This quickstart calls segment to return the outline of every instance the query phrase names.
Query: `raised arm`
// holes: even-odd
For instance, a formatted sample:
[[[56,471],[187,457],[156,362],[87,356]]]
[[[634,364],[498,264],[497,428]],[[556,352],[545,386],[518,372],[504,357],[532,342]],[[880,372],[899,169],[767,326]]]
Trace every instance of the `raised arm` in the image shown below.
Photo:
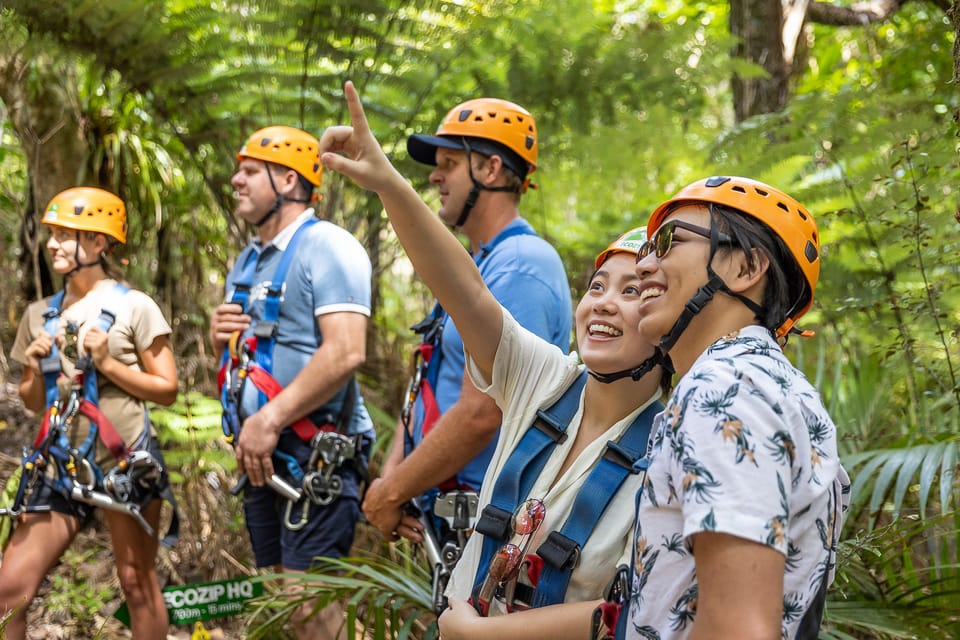
[[[397,235],[418,273],[452,318],[460,332],[465,347],[486,377],[490,377],[493,361],[502,331],[502,309],[485,285],[471,257],[401,174],[391,164],[370,130],[357,92],[352,83],[347,81],[344,89],[353,126],[336,126],[328,128],[320,139],[321,160],[326,167],[347,176],[362,188],[375,192],[381,200]]]

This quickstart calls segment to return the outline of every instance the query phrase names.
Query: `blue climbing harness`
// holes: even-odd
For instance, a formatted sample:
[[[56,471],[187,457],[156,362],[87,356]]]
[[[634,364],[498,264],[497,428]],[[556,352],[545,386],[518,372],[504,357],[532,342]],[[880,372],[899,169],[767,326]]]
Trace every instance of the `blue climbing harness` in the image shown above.
[[[141,515],[141,508],[156,495],[171,502],[174,511],[164,544],[170,545],[176,540],[178,524],[175,501],[160,464],[148,451],[129,449],[99,407],[99,390],[96,370],[90,353],[78,358],[76,352],[79,326],[69,323],[65,329],[64,351],[75,363],[77,371],[66,397],[62,396],[58,382],[62,375],[60,349],[55,340],[49,354],[40,360],[40,368],[45,390],[46,410],[32,449],[25,448],[22,462],[23,474],[12,507],[0,511],[1,515],[13,515],[32,510],[29,504],[31,494],[43,478],[46,465],[52,462],[55,472],[50,486],[67,499],[132,515],[151,537],[155,532]],[[106,333],[112,328],[124,296],[130,289],[117,282],[93,325]],[[48,308],[44,313],[44,332],[57,337],[65,291],[61,290],[50,299]],[[69,438],[70,423],[78,413],[87,417],[89,424],[88,434],[78,447],[72,447]],[[118,462],[106,476],[96,462],[95,444],[99,438]],[[144,409],[144,431],[138,443],[149,437],[149,416]]]
[[[220,396],[223,409],[222,428],[228,443],[235,444],[243,422],[240,410],[243,385],[249,381],[257,390],[259,408],[264,405],[283,389],[273,376],[273,353],[279,333],[280,305],[286,277],[296,253],[296,248],[308,229],[320,221],[309,217],[292,235],[266,288],[262,318],[253,320],[252,337],[242,340],[236,334],[222,356],[220,374]],[[346,384],[346,392],[339,416],[330,416],[327,423],[318,426],[307,417],[300,418],[290,425],[294,432],[313,448],[307,472],[302,468],[296,457],[277,448],[273,453],[284,465],[295,485],[290,484],[278,476],[267,478],[267,484],[288,501],[285,526],[294,531],[307,523],[308,505],[303,506],[300,519],[294,523],[291,509],[305,497],[316,505],[328,505],[339,496],[342,490],[342,480],[332,472],[348,462],[353,462],[362,477],[366,471],[359,462],[361,450],[360,437],[345,434],[352,416],[357,396],[356,381],[352,375]],[[250,294],[256,274],[258,253],[251,247],[246,253],[230,299],[248,314],[251,306]],[[246,483],[244,478],[231,492],[238,493]]]
[[[523,598],[534,608],[563,602],[572,573],[579,559],[580,550],[584,547],[604,512],[628,476],[640,472],[644,463],[647,443],[653,419],[663,408],[659,402],[654,402],[636,417],[617,442],[609,441],[601,458],[590,472],[576,496],[569,515],[560,529],[551,532],[535,553],[544,560],[544,568],[531,595]],[[526,498],[557,444],[566,441],[568,426],[578,407],[588,374],[585,370],[550,408],[540,410],[499,473],[493,490],[490,504],[485,507],[475,529],[484,536],[474,584],[473,601],[477,604],[477,591],[484,581],[498,546],[511,536],[511,520],[518,505]]]

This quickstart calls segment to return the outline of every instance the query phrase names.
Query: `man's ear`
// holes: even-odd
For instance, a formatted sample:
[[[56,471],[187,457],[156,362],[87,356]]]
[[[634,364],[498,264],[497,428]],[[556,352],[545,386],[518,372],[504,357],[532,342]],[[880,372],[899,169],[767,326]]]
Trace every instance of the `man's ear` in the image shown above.
[[[743,293],[761,283],[770,266],[769,256],[759,248],[752,248],[749,256],[740,250],[731,251],[731,271],[735,276],[724,281],[733,292]]]
[[[299,180],[298,173],[291,169],[287,169],[283,176],[283,186],[279,189],[284,195],[289,195],[295,192],[299,185]]]
[[[505,168],[502,158],[498,155],[493,155],[488,157],[486,161],[484,181],[487,185],[491,185],[496,181],[499,176],[503,175]]]

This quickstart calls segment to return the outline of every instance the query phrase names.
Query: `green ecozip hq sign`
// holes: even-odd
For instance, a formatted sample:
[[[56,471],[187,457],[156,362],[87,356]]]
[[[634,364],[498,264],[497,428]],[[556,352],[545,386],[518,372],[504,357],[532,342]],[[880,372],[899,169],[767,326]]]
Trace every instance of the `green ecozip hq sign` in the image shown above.
[[[175,625],[187,625],[200,621],[233,616],[242,612],[247,601],[263,594],[263,583],[254,582],[249,578],[236,578],[215,582],[172,586],[161,590],[167,608],[169,623]],[[113,616],[126,625],[130,625],[130,617],[127,605],[124,601]]]

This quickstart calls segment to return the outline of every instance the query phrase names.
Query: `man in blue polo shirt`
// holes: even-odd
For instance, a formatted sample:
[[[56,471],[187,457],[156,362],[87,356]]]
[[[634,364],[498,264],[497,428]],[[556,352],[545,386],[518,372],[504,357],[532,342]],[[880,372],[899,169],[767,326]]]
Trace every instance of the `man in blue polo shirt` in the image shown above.
[[[412,135],[406,144],[411,158],[434,167],[429,180],[440,190],[440,219],[469,239],[470,249],[487,286],[523,327],[567,351],[570,345],[572,304],[563,264],[555,250],[520,216],[519,201],[537,164],[537,133],[533,117],[521,106],[502,100],[481,97],[453,107],[434,136]],[[437,490],[478,489],[495,446],[502,414],[493,400],[480,392],[464,376],[463,344],[456,328],[439,307],[417,327],[425,341],[417,351],[422,360],[429,360],[422,383],[415,388],[416,400],[398,423],[392,448],[379,479],[370,485],[362,507],[367,518],[389,540],[401,536],[421,541],[421,523],[402,514],[403,504],[418,497],[421,508],[430,513]]]
[[[303,130],[276,125],[255,131],[238,154],[238,168],[231,181],[237,196],[236,215],[257,228],[257,235],[238,257],[226,280],[226,300],[211,313],[211,341],[218,356],[229,350],[227,361],[250,367],[246,375],[235,376],[239,390],[229,383],[223,397],[225,413],[235,426],[235,451],[239,467],[249,478],[244,494],[245,519],[257,565],[286,573],[307,571],[319,557],[342,557],[349,553],[360,512],[359,490],[374,432],[354,375],[366,356],[366,332],[370,311],[371,264],[364,248],[347,230],[317,218],[311,205],[322,175],[316,138]],[[296,638],[346,638],[341,607],[335,604],[316,612],[315,600],[306,599],[293,618]],[[343,460],[336,462],[329,478],[321,478],[311,455],[324,447],[342,447]],[[279,490],[277,477],[305,497],[293,500]],[[274,391],[268,391],[264,376],[273,377]]]

